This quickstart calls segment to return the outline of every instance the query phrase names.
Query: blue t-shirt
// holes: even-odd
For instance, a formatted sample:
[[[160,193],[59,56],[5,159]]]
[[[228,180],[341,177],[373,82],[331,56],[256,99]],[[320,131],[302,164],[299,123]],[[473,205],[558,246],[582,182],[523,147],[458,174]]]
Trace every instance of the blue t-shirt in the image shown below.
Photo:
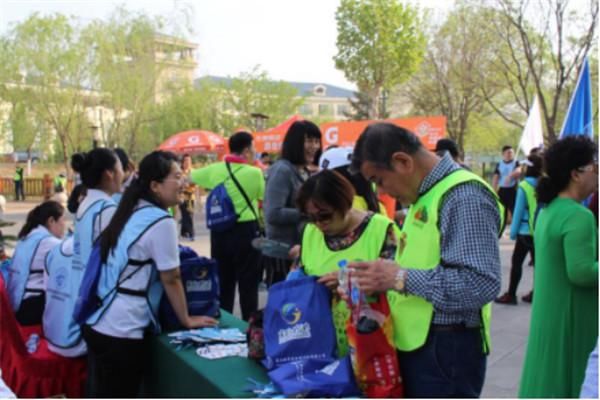
[[[494,173],[499,175],[499,188],[510,188],[514,187],[518,184],[518,180],[513,178],[505,179],[519,166],[519,162],[517,160],[513,160],[509,162],[502,160],[498,164]]]

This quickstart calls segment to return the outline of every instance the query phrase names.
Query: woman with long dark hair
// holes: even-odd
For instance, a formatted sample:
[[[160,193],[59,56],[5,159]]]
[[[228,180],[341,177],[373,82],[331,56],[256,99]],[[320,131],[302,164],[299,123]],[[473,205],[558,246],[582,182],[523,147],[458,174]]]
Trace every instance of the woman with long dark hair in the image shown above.
[[[597,225],[591,211],[582,205],[582,201],[598,188],[598,171],[597,150],[595,145],[588,137],[576,136],[559,140],[544,153],[544,166],[546,175],[540,178],[537,187],[537,200],[545,207],[540,211],[535,228],[534,243],[536,253],[534,290],[529,337],[518,397],[531,398],[544,398],[551,397],[568,398],[579,397],[588,358],[596,344],[598,333],[598,268]]]
[[[86,353],[86,345],[82,337],[81,328],[72,317],[83,274],[89,258],[93,244],[110,221],[117,207],[111,196],[119,192],[123,177],[123,172],[120,160],[112,150],[104,148],[96,148],[87,153],[77,153],[72,156],[71,164],[82,180],[82,186],[75,188],[69,203],[70,208],[75,214],[75,228],[71,246],[65,247],[65,243],[61,244],[62,250],[68,254],[64,261],[70,260],[70,268],[55,268],[54,262],[47,266],[48,273],[47,290],[53,296],[48,296],[44,313],[44,332],[49,344],[49,349],[58,354],[69,357],[79,356]],[[80,196],[85,196],[82,201]]]
[[[8,270],[8,279],[6,283],[10,301],[17,319],[21,325],[37,325],[41,323],[46,297],[46,289],[44,273],[45,258],[49,251],[60,243],[60,238],[64,235],[65,229],[64,207],[56,201],[47,201],[37,206],[28,213],[26,221],[18,235],[19,240],[17,244],[11,264]]]
[[[265,229],[267,238],[282,243],[291,247],[300,243],[300,235],[302,227],[302,220],[300,211],[295,207],[295,199],[298,189],[311,174],[309,166],[317,163],[321,147],[321,133],[319,127],[310,121],[295,121],[288,130],[283,142],[281,156],[268,170],[263,207],[265,218]],[[271,284],[284,279],[288,272],[291,264],[290,260],[275,258],[267,252],[264,256],[264,265],[267,271],[267,283]]]
[[[93,366],[89,372],[90,397],[137,397],[148,353],[146,335],[149,327],[158,332],[157,309],[163,288],[180,322],[187,329],[215,325],[217,321],[209,317],[189,315],[179,269],[179,256],[176,223],[166,210],[178,203],[183,181],[183,176],[175,155],[167,152],[155,151],[143,158],[139,166],[139,176],[126,190],[113,218],[101,237],[100,247],[102,266],[97,294],[103,299],[101,308],[89,318],[83,329],[88,348],[89,365]],[[107,282],[112,276],[119,282],[114,292]]]

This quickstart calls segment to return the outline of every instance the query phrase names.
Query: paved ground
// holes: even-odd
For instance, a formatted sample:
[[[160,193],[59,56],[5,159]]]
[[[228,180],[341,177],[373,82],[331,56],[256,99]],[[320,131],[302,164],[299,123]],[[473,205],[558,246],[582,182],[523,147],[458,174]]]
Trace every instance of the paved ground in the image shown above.
[[[489,398],[512,398],[517,396],[518,388],[529,327],[530,305],[521,301],[518,306],[506,306],[494,304],[492,320],[492,351],[488,360],[487,375],[482,397]],[[25,220],[26,214],[35,203],[31,202],[21,203],[9,202],[3,219],[18,222],[14,227],[4,228],[3,232],[7,234],[16,234]],[[202,213],[198,211],[196,215],[197,239],[193,242],[185,242],[201,254],[210,255],[209,238],[202,219]],[[502,291],[506,290],[513,244],[510,240],[503,238],[500,245],[502,262],[503,282]],[[527,266],[528,260],[527,258],[524,268],[523,278],[519,288],[519,296],[526,294],[532,287],[533,268]],[[260,292],[260,306],[264,306],[266,299],[266,292]],[[239,307],[236,307],[235,313],[240,316]]]

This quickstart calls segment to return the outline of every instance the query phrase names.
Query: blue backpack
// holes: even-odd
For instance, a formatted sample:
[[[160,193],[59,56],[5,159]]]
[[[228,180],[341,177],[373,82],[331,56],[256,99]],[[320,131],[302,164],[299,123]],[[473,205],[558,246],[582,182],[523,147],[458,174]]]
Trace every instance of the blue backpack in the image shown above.
[[[229,174],[229,178],[212,189],[206,200],[205,211],[207,228],[216,232],[223,232],[232,229],[238,220],[239,216],[236,212],[232,201],[225,187],[225,183],[230,177],[240,193],[243,197],[248,207],[252,212],[258,222],[258,217],[251,202],[243,188],[231,170],[230,162],[226,162],[225,164]]]
[[[297,279],[288,280],[274,284],[270,289],[264,315],[265,366],[270,370],[286,363],[311,359],[320,359],[333,360],[336,352],[336,337],[332,318],[330,292],[325,286],[317,282],[315,277],[301,277]]]
[[[86,323],[87,319],[97,311],[102,305],[102,299],[97,295],[102,263],[100,245],[100,236],[93,245],[88,261],[86,265],[79,292],[75,305],[73,315],[73,319],[77,324],[82,325]]]
[[[191,248],[184,246],[179,246],[180,263],[181,277],[187,303],[189,315],[202,315],[216,317],[220,315],[220,304],[219,300],[220,292],[218,274],[218,266],[215,260],[200,256]],[[166,330],[176,330],[182,328],[180,323],[166,295],[164,295],[161,301],[159,315],[161,327]]]

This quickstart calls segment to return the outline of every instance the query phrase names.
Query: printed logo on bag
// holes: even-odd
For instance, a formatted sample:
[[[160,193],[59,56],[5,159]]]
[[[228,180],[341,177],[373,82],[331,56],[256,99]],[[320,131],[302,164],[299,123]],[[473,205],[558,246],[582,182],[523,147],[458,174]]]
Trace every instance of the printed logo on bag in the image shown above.
[[[320,370],[316,371],[319,373],[322,373],[327,375],[332,376],[340,365],[340,361],[338,360],[336,360],[336,361],[326,366]]]
[[[278,333],[278,343],[281,344],[294,340],[311,338],[311,327],[309,323],[298,323],[302,316],[302,312],[295,303],[286,303],[282,308],[280,314],[282,318],[287,324],[292,326],[288,328],[279,330]]]
[[[195,274],[194,274],[196,279],[205,279],[208,274],[208,269],[206,268],[195,269]]]
[[[185,282],[186,286],[186,292],[190,293],[191,292],[208,292],[212,290],[212,281],[210,280],[189,280]]]

